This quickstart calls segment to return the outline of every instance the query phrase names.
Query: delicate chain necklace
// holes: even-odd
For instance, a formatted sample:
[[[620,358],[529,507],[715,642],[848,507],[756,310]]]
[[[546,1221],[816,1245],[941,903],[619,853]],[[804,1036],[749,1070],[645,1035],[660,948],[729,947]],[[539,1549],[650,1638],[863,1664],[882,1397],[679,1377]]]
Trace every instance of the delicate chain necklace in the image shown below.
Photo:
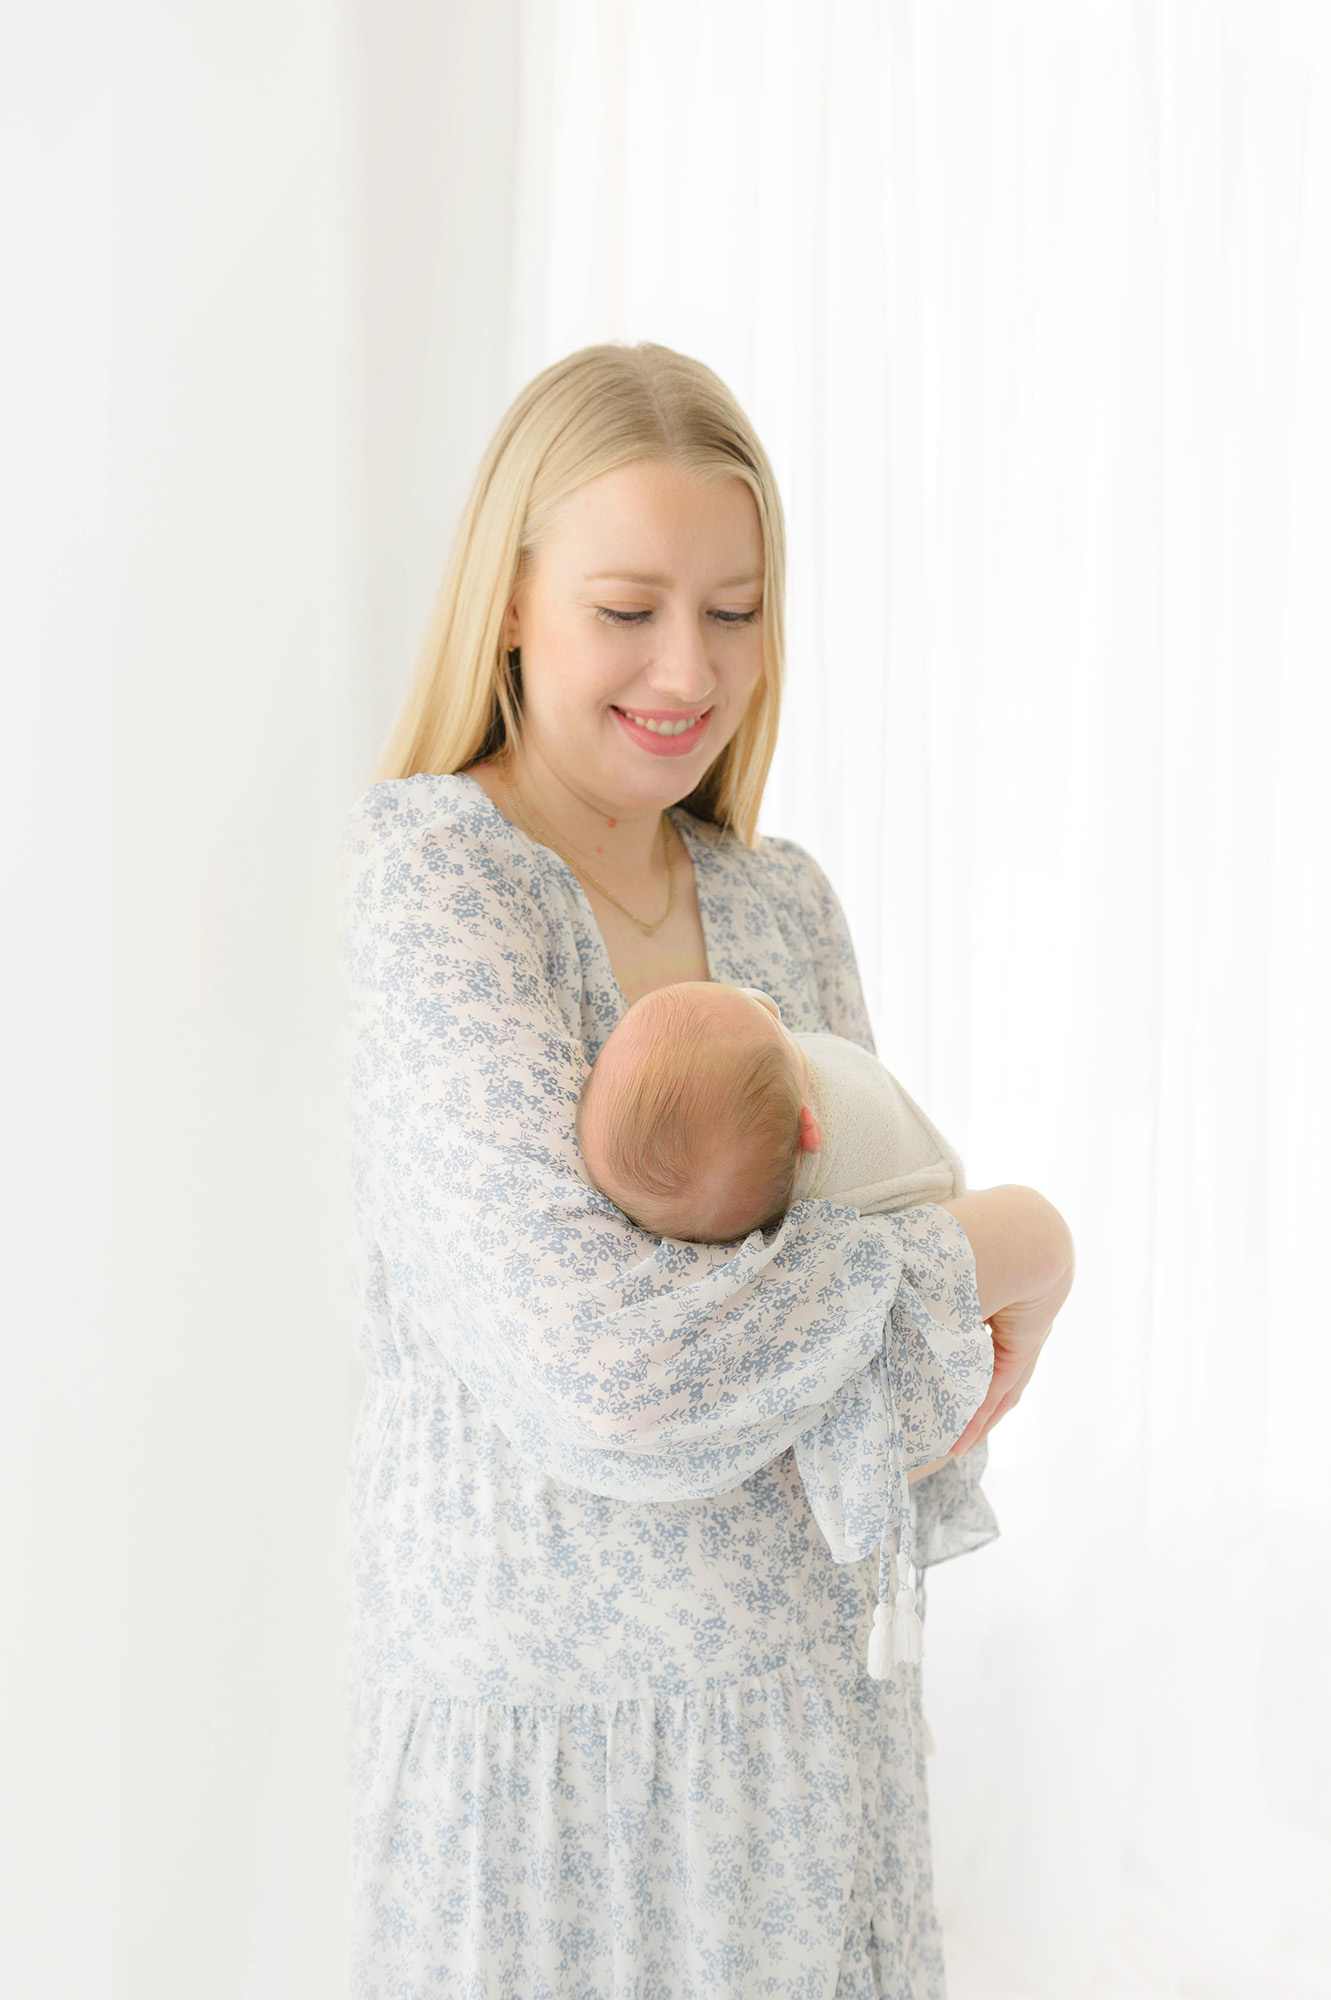
[[[523,807],[520,796],[511,778],[500,771],[512,804],[514,815],[522,831],[539,844],[548,846],[563,860],[570,869],[638,927],[646,937],[653,937],[672,915],[676,902],[676,867],[669,822],[665,813],[661,813],[661,832],[669,884],[669,892],[666,910],[661,917],[653,922],[646,921],[628,908],[559,845],[546,830],[533,825]]]

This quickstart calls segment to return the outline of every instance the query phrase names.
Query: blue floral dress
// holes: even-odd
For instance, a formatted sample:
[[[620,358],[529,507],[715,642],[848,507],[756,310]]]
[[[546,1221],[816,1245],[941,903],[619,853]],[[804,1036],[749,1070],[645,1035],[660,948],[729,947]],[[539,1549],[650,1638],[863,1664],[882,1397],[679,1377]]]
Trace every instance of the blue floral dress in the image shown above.
[[[801,1201],[778,1229],[718,1248],[646,1237],[580,1177],[571,1119],[581,1080],[625,1006],[591,910],[571,871],[511,825],[470,777],[422,775],[375,786],[352,811],[346,936],[357,1344],[368,1374],[351,1464],[353,1823],[351,1991],[367,2000],[939,2000],[944,1978],[931,1889],[918,1667],[871,1679],[864,1658],[881,1575],[876,1550],[904,1495],[902,1470],[945,1452],[983,1398],[992,1366],[965,1232],[936,1205],[873,1218],[829,1202]],[[695,870],[711,977],[768,990],[789,1026],[872,1043],[848,934],[831,886],[802,848],[769,838],[753,849],[674,811]],[[915,1487],[913,1529],[919,1566],[975,1546],[994,1533],[974,1453]]]

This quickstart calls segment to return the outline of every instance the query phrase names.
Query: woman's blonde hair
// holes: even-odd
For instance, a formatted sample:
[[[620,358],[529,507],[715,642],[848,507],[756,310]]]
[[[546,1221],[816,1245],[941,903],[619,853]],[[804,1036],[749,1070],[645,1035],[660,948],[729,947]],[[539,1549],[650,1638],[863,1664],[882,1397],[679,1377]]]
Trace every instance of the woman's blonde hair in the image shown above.
[[[505,619],[521,574],[564,499],[588,481],[626,464],[668,458],[703,479],[741,478],[755,497],[764,542],[763,673],[738,730],[682,805],[696,817],[732,829],[751,846],[775,744],[784,671],[784,523],[773,471],[752,426],[725,384],[704,364],[660,345],[595,345],[580,350],[543,371],[521,392],[502,420],[482,462],[463,515],[413,684],[375,775],[380,779],[459,771],[517,741],[521,725],[520,671],[514,675],[505,644]]]

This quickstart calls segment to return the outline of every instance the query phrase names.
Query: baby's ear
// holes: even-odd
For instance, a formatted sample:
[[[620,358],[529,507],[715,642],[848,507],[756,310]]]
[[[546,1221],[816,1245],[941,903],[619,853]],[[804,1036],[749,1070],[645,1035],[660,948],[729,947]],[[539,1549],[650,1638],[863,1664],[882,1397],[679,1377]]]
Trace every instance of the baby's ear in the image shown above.
[[[809,1153],[815,1153],[820,1150],[822,1142],[821,1128],[809,1103],[803,1103],[801,1107],[799,1144],[800,1150]]]

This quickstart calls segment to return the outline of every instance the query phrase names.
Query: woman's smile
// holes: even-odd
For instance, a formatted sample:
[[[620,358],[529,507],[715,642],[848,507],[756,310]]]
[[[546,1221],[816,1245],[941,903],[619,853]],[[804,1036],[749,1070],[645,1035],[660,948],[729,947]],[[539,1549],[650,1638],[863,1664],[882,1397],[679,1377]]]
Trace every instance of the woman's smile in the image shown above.
[[[611,704],[611,712],[630,739],[655,756],[679,757],[691,753],[704,742],[714,709],[710,706],[701,710],[662,710],[629,708]]]

